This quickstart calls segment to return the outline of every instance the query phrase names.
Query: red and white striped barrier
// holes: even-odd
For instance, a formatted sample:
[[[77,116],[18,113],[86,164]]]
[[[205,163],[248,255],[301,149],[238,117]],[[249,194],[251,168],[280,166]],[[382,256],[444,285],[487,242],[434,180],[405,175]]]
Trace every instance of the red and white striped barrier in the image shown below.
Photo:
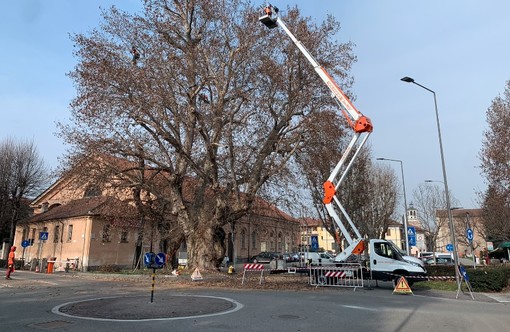
[[[246,278],[246,272],[255,271],[255,272],[259,272],[259,270],[261,274],[260,277],[259,284],[262,284],[262,282],[264,278],[264,266],[263,264],[251,263],[246,263],[245,265],[244,263],[244,268],[242,282],[242,284],[243,286]]]
[[[264,270],[264,266],[263,264],[259,264],[253,263],[254,264],[248,263],[246,264],[244,264],[244,270],[250,270],[248,271],[257,270]]]
[[[363,273],[361,264],[345,263],[343,264],[338,264],[335,266],[311,266],[310,271],[309,284],[317,287],[321,286],[344,287],[351,287],[355,289],[359,287],[363,288]]]
[[[328,271],[324,273],[325,278],[326,277],[329,277],[344,278],[346,275],[345,271]]]

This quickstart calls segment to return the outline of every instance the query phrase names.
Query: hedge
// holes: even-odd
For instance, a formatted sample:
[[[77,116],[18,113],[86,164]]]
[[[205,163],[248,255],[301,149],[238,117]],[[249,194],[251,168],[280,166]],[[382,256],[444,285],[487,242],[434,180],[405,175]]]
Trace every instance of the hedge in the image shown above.
[[[486,266],[474,268],[465,266],[465,267],[469,282],[473,290],[477,292],[500,292],[509,285],[510,273],[510,266],[504,265],[496,265],[494,266]],[[455,271],[453,266],[427,266],[428,276],[448,276],[455,277]],[[462,280],[463,284],[464,280]]]

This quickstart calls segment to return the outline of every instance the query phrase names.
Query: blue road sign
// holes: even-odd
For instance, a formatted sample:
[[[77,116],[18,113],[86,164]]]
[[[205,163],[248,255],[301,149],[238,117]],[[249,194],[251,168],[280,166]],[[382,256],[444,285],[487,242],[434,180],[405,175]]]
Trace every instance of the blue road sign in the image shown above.
[[[318,242],[318,236],[316,235],[312,235],[311,238],[311,246],[312,250],[318,250],[319,247]]]
[[[155,260],[155,254],[152,252],[147,252],[149,253],[145,253],[144,258],[144,263],[146,266],[150,266]]]
[[[22,247],[25,248],[29,246],[30,245],[30,241],[28,240],[23,240],[21,244]]]
[[[48,232],[40,232],[39,235],[40,235],[39,238],[41,240],[48,240]]]
[[[166,256],[164,253],[161,252],[156,255],[155,262],[157,265],[162,267],[164,264],[165,266]]]
[[[466,231],[466,235],[468,240],[471,241],[473,240],[473,230],[470,228],[469,227]]]
[[[416,246],[416,230],[414,226],[408,226],[407,229],[407,233],[409,246]]]
[[[446,249],[448,252],[452,252],[453,250],[453,246],[452,244],[448,244],[446,245]]]
[[[463,277],[465,281],[469,281],[469,278],[465,269],[464,266],[460,265],[459,268],[460,272]]]
[[[409,246],[416,246],[416,236],[410,236],[409,234],[408,239]]]

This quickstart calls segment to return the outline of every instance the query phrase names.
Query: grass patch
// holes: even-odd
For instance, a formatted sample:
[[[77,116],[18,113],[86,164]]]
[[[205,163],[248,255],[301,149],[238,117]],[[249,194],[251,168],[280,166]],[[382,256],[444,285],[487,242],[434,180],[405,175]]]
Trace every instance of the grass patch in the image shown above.
[[[413,285],[413,288],[420,289],[430,289],[448,291],[457,291],[457,284],[454,280],[452,281],[430,281],[418,282]]]

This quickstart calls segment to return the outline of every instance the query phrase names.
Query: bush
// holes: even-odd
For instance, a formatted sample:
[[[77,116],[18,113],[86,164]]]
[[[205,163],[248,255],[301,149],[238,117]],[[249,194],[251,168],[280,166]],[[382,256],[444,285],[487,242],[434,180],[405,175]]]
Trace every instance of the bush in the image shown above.
[[[499,292],[508,286],[508,280],[510,277],[510,267],[502,266],[496,266],[492,267],[484,267],[475,269],[471,268],[466,270],[470,284],[474,291],[481,292]]]
[[[471,267],[464,267],[466,271],[472,290],[478,292],[499,292],[509,285],[510,273],[510,266],[505,266],[501,265],[497,266],[477,267],[475,270]],[[427,266],[428,275],[432,277],[437,276],[443,276],[454,277],[455,273],[454,266],[438,265],[436,266]],[[464,282],[463,278],[461,282]]]
[[[428,275],[431,276],[455,276],[455,270],[453,265],[431,265],[426,267]]]

